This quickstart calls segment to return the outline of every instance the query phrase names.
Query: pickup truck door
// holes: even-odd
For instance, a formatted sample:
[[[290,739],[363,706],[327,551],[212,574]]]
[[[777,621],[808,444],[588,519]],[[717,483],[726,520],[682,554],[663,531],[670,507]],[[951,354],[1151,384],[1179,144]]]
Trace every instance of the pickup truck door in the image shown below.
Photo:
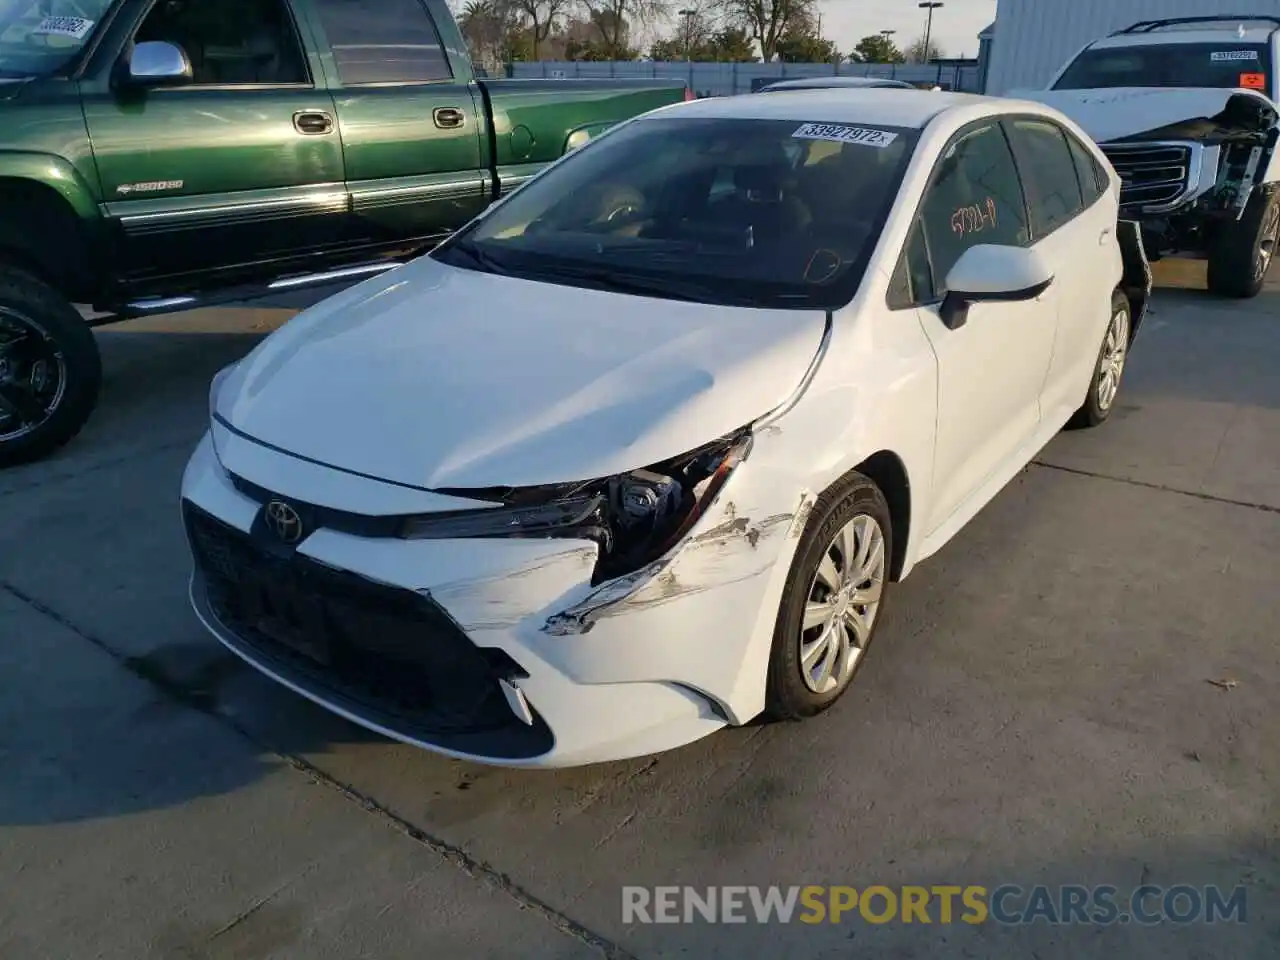
[[[452,63],[431,13],[421,0],[312,0],[316,31],[333,53],[326,63],[344,150],[347,187],[350,194],[354,237],[360,242],[389,245],[410,241],[441,239],[484,209],[490,194],[486,131],[477,87],[470,82],[470,66],[456,50]],[[448,17],[448,9],[441,5],[438,16]]]
[[[348,225],[341,144],[329,93],[313,80],[314,58],[308,56],[305,36],[285,0],[189,0],[155,4],[124,39],[123,50],[141,41],[166,41],[182,48],[192,65],[192,79],[143,86],[127,81],[128,63],[113,63],[82,83],[84,110],[104,197],[105,213],[118,229],[118,272],[128,281],[144,285],[150,279],[218,270],[258,275],[270,272],[289,259],[338,245]]]

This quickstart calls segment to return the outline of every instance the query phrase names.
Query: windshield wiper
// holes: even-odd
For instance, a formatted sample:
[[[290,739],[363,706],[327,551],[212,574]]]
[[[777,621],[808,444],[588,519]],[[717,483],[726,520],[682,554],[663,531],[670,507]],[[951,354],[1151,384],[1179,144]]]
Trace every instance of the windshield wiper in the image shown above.
[[[607,268],[557,266],[550,268],[539,268],[535,274],[552,279],[556,278],[582,280],[601,288],[617,292],[694,302],[738,306],[758,306],[754,299],[729,292],[732,280],[726,278],[722,288],[703,282],[684,280],[666,276],[658,277],[630,274]]]
[[[463,241],[458,241],[439,253],[436,257],[447,256],[454,253],[462,255],[475,266],[487,272],[506,275],[510,272],[500,261],[474,244]]]

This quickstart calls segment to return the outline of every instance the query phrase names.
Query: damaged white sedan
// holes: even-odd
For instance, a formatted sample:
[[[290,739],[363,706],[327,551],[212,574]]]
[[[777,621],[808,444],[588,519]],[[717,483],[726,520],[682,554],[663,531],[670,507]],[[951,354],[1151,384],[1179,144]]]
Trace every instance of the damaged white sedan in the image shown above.
[[[1073,123],[1045,106],[927,91],[808,91],[690,102],[624,123],[558,162],[426,256],[305,310],[213,382],[210,427],[183,477],[182,507],[195,562],[191,597],[201,619],[223,644],[277,681],[368,728],[451,756],[516,767],[575,765],[658,752],[762,715],[794,719],[822,712],[847,689],[875,633],[889,586],[946,543],[1070,418],[1089,426],[1108,418],[1151,284],[1136,228],[1117,222],[1118,181]]]

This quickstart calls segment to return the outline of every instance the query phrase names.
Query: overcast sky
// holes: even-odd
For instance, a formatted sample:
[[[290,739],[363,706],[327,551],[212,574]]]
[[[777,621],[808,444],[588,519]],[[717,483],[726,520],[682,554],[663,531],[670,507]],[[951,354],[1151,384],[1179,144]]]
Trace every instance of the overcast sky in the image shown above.
[[[861,37],[887,29],[897,30],[894,41],[903,47],[924,34],[925,12],[917,7],[917,0],[820,0],[823,33],[843,52],[848,52]],[[995,19],[996,0],[946,0],[944,6],[934,11],[933,36],[946,55],[976,57],[978,48],[977,33]]]

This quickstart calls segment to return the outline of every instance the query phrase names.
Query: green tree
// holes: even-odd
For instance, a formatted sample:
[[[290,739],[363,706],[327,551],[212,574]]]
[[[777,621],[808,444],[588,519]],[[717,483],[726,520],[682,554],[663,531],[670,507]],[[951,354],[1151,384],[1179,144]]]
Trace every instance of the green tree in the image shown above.
[[[778,45],[782,37],[796,27],[813,23],[816,18],[816,0],[720,0],[726,24],[742,27],[751,38],[758,44],[763,60],[767,62],[774,60],[778,53]]]
[[[852,58],[858,62],[871,63],[901,63],[905,61],[905,56],[887,36],[880,34],[864,36],[855,46]]]
[[[835,44],[806,29],[795,29],[785,32],[779,39],[776,46],[776,55],[781,62],[802,63],[838,62],[841,58]]]
[[[759,58],[756,53],[754,41],[744,27],[729,27],[715,33],[705,46],[705,56],[693,58],[714,62],[757,62]]]

